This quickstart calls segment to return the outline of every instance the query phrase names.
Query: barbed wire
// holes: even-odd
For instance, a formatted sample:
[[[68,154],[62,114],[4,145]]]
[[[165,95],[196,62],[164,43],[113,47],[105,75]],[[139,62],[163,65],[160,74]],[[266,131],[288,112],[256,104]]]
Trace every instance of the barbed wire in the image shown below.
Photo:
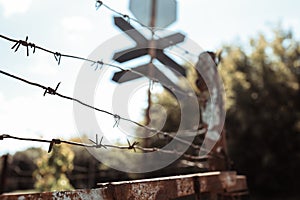
[[[200,149],[200,146],[189,142],[181,138],[175,136],[177,134],[160,131],[129,119],[125,118],[113,113],[95,107],[87,104],[79,100],[72,97],[66,96],[57,92],[60,83],[58,83],[55,89],[50,88],[52,87],[47,87],[40,84],[29,81],[0,70],[1,73],[24,82],[28,84],[36,86],[44,89],[44,96],[47,94],[56,95],[62,98],[70,100],[78,103],[82,105],[103,113],[110,115],[114,117],[115,121],[114,127],[119,125],[120,120],[122,120],[130,122],[147,130],[147,131],[154,132],[178,141],[182,143],[187,144],[196,149]],[[33,49],[32,53],[34,54],[37,48],[38,49],[51,54],[52,53],[59,66],[60,65],[62,57],[71,58],[86,61],[92,63],[91,66],[96,65],[95,70],[104,65],[110,67],[116,68],[122,71],[128,71],[136,74],[140,76],[145,77],[154,82],[158,82],[160,81],[152,77],[149,77],[141,73],[130,68],[125,68],[112,64],[103,62],[103,60],[93,60],[86,58],[62,53],[44,48],[28,41],[28,35],[25,40],[19,40],[13,39],[3,35],[0,35],[0,37],[11,42],[15,43],[11,48],[16,52],[19,50],[20,46],[24,46],[26,49],[26,55],[29,56],[30,54],[29,48]],[[119,12],[105,4],[101,1],[96,1],[96,6],[97,10],[102,5],[111,11],[127,19],[128,22],[133,21],[146,28],[150,30],[155,36],[161,38],[152,30],[154,29],[142,23],[136,19],[126,14]],[[162,86],[169,88],[173,92],[177,92],[186,96],[190,96],[194,94],[185,92],[181,90],[176,89],[172,86],[164,85]],[[183,130],[186,131],[193,132],[197,132],[194,136],[206,134],[206,128],[200,127],[196,130]],[[187,54],[189,53],[187,50],[183,49]],[[148,149],[152,151],[154,149]]]
[[[97,10],[102,6],[114,13],[122,17],[127,20],[128,23],[130,23],[130,21],[134,21],[135,22],[141,26],[151,31],[152,35],[158,38],[159,39],[163,39],[163,40],[165,39],[161,37],[154,31],[155,27],[151,27],[144,24],[135,18],[129,15],[118,11],[109,6],[102,1],[98,0],[96,0],[95,6],[96,10]],[[194,57],[196,57],[200,56],[193,53],[192,53],[186,49],[176,44],[174,44],[172,45],[179,49],[185,54],[186,54],[190,55]]]
[[[168,154],[175,154],[181,156],[188,159],[200,161],[205,161],[210,157],[209,155],[203,156],[195,156],[184,153],[186,152],[181,152],[174,150],[167,150],[159,148],[147,148],[140,146],[138,146],[139,142],[134,141],[132,144],[127,138],[127,141],[128,145],[121,146],[117,145],[107,144],[103,144],[103,138],[102,136],[99,142],[98,137],[97,133],[96,135],[96,140],[94,141],[90,139],[91,143],[84,143],[65,140],[59,139],[53,139],[49,140],[45,139],[30,138],[24,137],[19,137],[6,134],[2,134],[1,136],[0,134],[0,140],[9,139],[19,140],[24,141],[30,141],[44,143],[49,143],[48,153],[51,153],[52,150],[54,145],[67,144],[69,145],[82,147],[89,148],[94,148],[98,149],[102,148],[106,149],[110,148],[112,149],[127,150],[133,150],[134,152],[138,152],[135,150],[139,150],[146,153],[146,152],[150,153],[151,152],[158,152]]]
[[[29,48],[33,49],[32,51],[33,55],[36,51],[36,49],[38,49],[45,52],[53,55],[59,66],[61,62],[61,58],[63,57],[80,60],[90,62],[91,66],[95,66],[95,72],[98,68],[102,68],[105,64],[105,66],[118,69],[122,71],[123,72],[130,72],[136,74],[140,76],[148,79],[154,83],[159,83],[161,82],[157,79],[153,77],[148,76],[137,71],[131,68],[124,68],[120,66],[114,64],[103,62],[103,60],[102,59],[96,60],[94,60],[75,55],[67,54],[62,53],[45,48],[35,44],[35,43],[28,42],[28,37],[27,35],[25,40],[20,40],[14,39],[4,35],[0,34],[0,38],[4,39],[11,42],[16,43],[10,48],[17,52],[22,44],[26,49],[26,55],[29,56]],[[176,89],[174,86],[166,84],[162,84],[163,87],[168,89],[173,92],[182,95],[182,97],[190,97],[194,96],[194,92],[184,91],[180,89]],[[197,96],[198,100],[201,101],[205,101],[205,99]]]
[[[97,111],[108,115],[113,116],[113,117],[115,121],[114,127],[119,125],[120,120],[121,120],[129,122],[138,126],[145,129],[146,130],[153,133],[162,135],[166,137],[168,137],[177,141],[183,144],[187,144],[195,149],[200,150],[201,146],[199,145],[194,144],[188,141],[176,136],[178,134],[176,133],[172,133],[166,132],[152,128],[135,121],[128,118],[123,117],[113,113],[90,105],[80,100],[57,92],[59,85],[60,87],[60,81],[57,85],[55,89],[51,88],[52,87],[47,87],[38,83],[36,83],[14,75],[9,73],[2,70],[0,70],[0,73],[7,76],[33,86],[38,87],[44,90],[43,96],[44,95],[49,94],[60,97],[64,99],[70,100],[80,104],[84,106]],[[201,127],[200,131],[199,129],[193,130],[183,130],[180,132],[182,136],[185,131],[189,133],[193,132],[195,136],[199,135],[203,135],[207,132],[202,130],[201,131],[202,128],[206,129],[206,127]]]

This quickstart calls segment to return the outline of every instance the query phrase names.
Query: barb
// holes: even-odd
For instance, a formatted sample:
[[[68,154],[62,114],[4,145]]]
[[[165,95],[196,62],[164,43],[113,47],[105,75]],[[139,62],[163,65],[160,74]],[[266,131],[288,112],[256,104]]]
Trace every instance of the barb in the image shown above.
[[[27,35],[25,40],[13,41],[16,43],[10,48],[14,50],[14,52],[17,52],[19,48],[21,45],[25,47],[26,47],[27,56],[29,56],[29,47],[33,48],[33,53],[35,53],[36,47],[37,46],[33,43],[28,43],[28,37]]]
[[[90,148],[102,148],[106,149],[110,148],[112,149],[127,150],[134,150],[135,153],[139,153],[135,150],[141,150],[139,151],[147,153],[154,152],[158,152],[168,154],[175,154],[183,157],[189,159],[196,161],[206,161],[209,157],[210,159],[211,155],[203,156],[195,156],[187,154],[174,150],[166,150],[158,148],[145,148],[137,145],[140,143],[135,141],[131,144],[129,140],[127,139],[128,146],[121,146],[108,144],[104,144],[102,143],[103,139],[103,136],[100,141],[99,143],[98,140],[98,136],[96,133],[96,141],[89,139],[90,140],[92,144],[88,143],[83,143],[70,141],[59,139],[50,139],[52,140],[42,139],[32,138],[18,137],[6,134],[2,134],[1,136],[0,134],[0,140],[9,139],[19,140],[24,141],[30,141],[44,143],[49,143],[49,146],[48,153],[51,153],[52,149],[53,149],[54,145],[66,144],[70,145],[75,146]]]
[[[145,75],[137,71],[130,68],[123,68],[119,66],[112,64],[103,62],[103,60],[93,60],[86,58],[83,57],[66,54],[61,53],[41,47],[32,43],[28,43],[27,40],[27,36],[25,41],[13,39],[3,35],[0,35],[0,38],[2,38],[6,40],[11,42],[15,42],[15,45],[11,49],[16,48],[15,51],[16,52],[20,46],[22,43],[22,45],[27,47],[27,56],[29,56],[28,47],[32,47],[34,48],[33,53],[35,52],[35,48],[45,52],[52,54],[59,65],[60,65],[62,56],[63,57],[86,61],[91,63],[91,67],[92,66],[96,65],[95,71],[96,70],[100,67],[100,70],[105,64],[105,66],[118,69],[125,72],[130,72],[136,74],[140,76],[148,79],[151,81],[155,82],[159,82],[159,80],[155,78]],[[182,90],[177,89],[170,85],[163,85],[164,87],[169,88],[172,92],[176,92],[184,97],[189,97],[193,95],[193,93]],[[132,20],[130,17],[129,18]]]
[[[104,3],[101,1],[96,1],[95,6],[97,11],[102,5]]]
[[[58,65],[60,65],[60,61],[61,61],[62,54],[58,52],[56,52],[53,54],[55,59],[58,63]]]
[[[115,121],[115,125],[114,123],[113,127],[118,127],[119,123],[120,123],[121,117],[119,115],[115,114],[113,116]]]
[[[96,140],[94,141],[90,139],[89,139],[92,143],[96,145],[95,148],[102,148],[102,147],[106,149],[108,148],[106,146],[102,144],[103,138],[102,136],[100,142],[98,142],[98,134],[96,134]]]
[[[91,66],[92,66],[96,65],[95,70],[96,71],[99,67],[101,70],[104,64],[103,60],[100,61],[98,61],[91,64]],[[100,64],[100,68],[99,66]]]
[[[134,143],[133,141],[133,144],[130,144],[129,140],[127,139],[128,145],[128,149],[130,150],[131,149],[135,150],[133,151],[136,152],[136,145],[140,143],[135,141]]]
[[[56,87],[57,88],[53,89],[49,87],[46,89],[43,96],[45,96],[47,93],[52,95],[56,95],[57,91],[58,88],[61,82],[59,82]]]
[[[62,141],[59,139],[52,139],[49,146],[48,152],[49,154],[52,150],[54,144],[61,144]]]

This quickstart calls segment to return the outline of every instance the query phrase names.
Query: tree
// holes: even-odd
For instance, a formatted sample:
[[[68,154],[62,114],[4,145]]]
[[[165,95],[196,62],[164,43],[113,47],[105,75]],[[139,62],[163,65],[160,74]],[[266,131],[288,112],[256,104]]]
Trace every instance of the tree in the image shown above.
[[[226,107],[227,113],[225,125],[228,133],[228,145],[230,157],[234,162],[235,169],[237,169],[239,173],[247,175],[249,186],[252,192],[263,193],[283,194],[288,191],[297,191],[298,186],[297,182],[300,178],[298,171],[300,167],[300,134],[300,42],[296,40],[291,32],[277,28],[272,31],[272,37],[267,37],[260,33],[256,38],[250,39],[249,45],[245,46],[237,45],[223,46],[221,63],[218,68],[223,79],[226,92]],[[163,105],[166,110],[167,115],[167,119],[162,131],[176,131],[180,120],[180,114],[178,106],[172,97],[165,91],[154,95],[153,99],[153,103]],[[152,141],[151,145],[166,145],[162,141],[157,139]],[[162,119],[153,112],[151,118],[158,122]],[[187,76],[192,85],[195,80],[195,76]],[[195,91],[199,94],[199,90]]]
[[[66,175],[66,173],[71,172],[73,168],[73,164],[74,154],[72,150],[66,145],[54,145],[51,154],[45,152],[37,161],[37,166],[38,168],[33,174],[36,179],[35,188],[40,191],[47,191],[64,190],[68,190],[73,189],[72,185],[70,184],[69,180]]]
[[[43,154],[42,150],[38,148],[30,148],[23,151],[19,151],[14,154],[15,155],[10,155],[8,158],[8,166],[5,174],[3,174],[6,178],[6,183],[1,189],[6,192],[17,190],[28,189],[32,189],[35,181],[33,177],[32,176],[32,172],[37,169],[37,167],[35,163],[38,158]],[[2,160],[0,156],[0,170],[1,172],[2,164]]]
[[[250,45],[245,48],[236,45],[224,47],[223,51],[224,53],[220,68],[226,90],[227,100],[227,110],[226,125],[229,135],[228,145],[231,157],[234,161],[236,167],[242,174],[246,174],[249,182],[250,189],[257,192],[272,193],[297,191],[299,176],[298,170],[300,166],[300,57],[300,43],[296,40],[291,32],[278,28],[273,31],[273,36],[269,38],[261,34],[256,38],[250,40]]]

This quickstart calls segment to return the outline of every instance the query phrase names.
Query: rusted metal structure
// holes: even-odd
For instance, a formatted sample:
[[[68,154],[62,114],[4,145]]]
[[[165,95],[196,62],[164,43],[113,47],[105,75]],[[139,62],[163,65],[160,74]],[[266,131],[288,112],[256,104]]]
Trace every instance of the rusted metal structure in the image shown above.
[[[5,194],[0,196],[0,200],[21,200],[56,199],[96,200],[122,200],[126,199],[135,200],[177,200],[196,200],[207,199],[214,200],[241,199],[247,196],[247,190],[246,177],[237,175],[235,172],[227,171],[229,172],[211,172],[169,177],[149,179],[130,181],[106,183],[98,184],[99,188],[87,190],[64,191],[29,194]]]
[[[0,178],[1,176],[0,183],[0,193],[1,195],[4,191],[4,187],[6,184],[6,178],[7,178],[6,176],[8,164],[8,159],[9,155],[7,154],[2,156],[3,162],[1,168],[2,168],[1,171]]]

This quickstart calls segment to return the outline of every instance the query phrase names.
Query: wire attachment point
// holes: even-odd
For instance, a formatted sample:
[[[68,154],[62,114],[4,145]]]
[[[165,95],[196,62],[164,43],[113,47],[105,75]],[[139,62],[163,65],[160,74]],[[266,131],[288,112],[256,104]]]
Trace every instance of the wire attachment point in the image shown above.
[[[125,14],[124,13],[123,18],[128,20],[127,21],[130,25],[130,19],[132,19],[128,16],[130,15]]]

